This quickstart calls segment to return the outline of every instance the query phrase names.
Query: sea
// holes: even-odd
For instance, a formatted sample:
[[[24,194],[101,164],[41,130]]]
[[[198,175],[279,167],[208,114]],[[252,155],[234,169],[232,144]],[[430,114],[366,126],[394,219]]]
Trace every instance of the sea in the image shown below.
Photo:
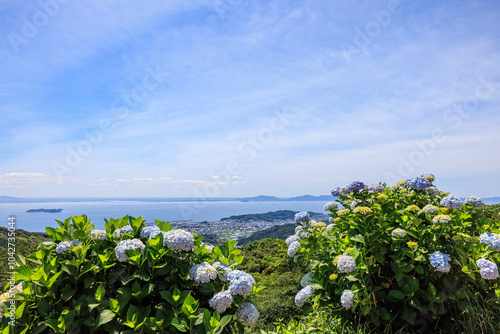
[[[86,214],[96,228],[103,228],[106,219],[123,217],[127,215],[134,217],[142,216],[146,220],[146,224],[154,224],[155,220],[170,222],[198,222],[207,221],[211,222],[235,215],[240,215],[256,213],[263,213],[280,210],[309,211],[320,213],[325,213],[323,208],[325,201],[288,201],[250,202],[230,201],[198,202],[194,201],[180,202],[152,202],[142,201],[102,201],[23,203],[0,203],[0,226],[8,227],[9,217],[15,217],[15,229],[22,229],[32,232],[45,232],[45,227],[59,227],[57,220],[62,221],[70,217]],[[54,213],[46,212],[25,212],[29,209],[62,209],[62,211]]]

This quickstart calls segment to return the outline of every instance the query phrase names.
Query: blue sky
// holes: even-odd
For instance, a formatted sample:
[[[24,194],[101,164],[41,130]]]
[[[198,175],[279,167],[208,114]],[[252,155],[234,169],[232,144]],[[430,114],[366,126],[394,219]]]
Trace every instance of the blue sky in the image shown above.
[[[500,196],[499,158],[500,136],[500,3],[496,1],[293,1],[209,0],[191,1],[106,1],[44,0],[29,2],[0,2],[0,112],[3,126],[0,135],[0,195],[27,197],[97,196],[218,197],[269,195],[287,197],[305,194],[328,194],[332,188],[356,180],[390,183],[426,172],[435,173],[437,187],[458,196]]]

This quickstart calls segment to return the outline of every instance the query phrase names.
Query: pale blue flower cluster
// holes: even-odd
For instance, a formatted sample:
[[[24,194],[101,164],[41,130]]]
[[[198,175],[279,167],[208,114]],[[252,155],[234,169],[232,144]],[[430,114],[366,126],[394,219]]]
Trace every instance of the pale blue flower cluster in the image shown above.
[[[131,226],[127,225],[115,230],[113,236],[118,239],[120,239],[126,234],[134,234],[134,232]]]
[[[156,226],[147,226],[143,228],[141,232],[141,237],[144,238],[149,238],[149,239],[153,238],[161,232],[160,228]],[[155,234],[152,236],[150,235]]]
[[[171,230],[167,232],[164,232],[164,245],[168,245],[170,247],[174,250],[191,251],[194,245],[194,238],[192,234],[188,232],[183,230],[178,229],[176,230]]]
[[[300,236],[296,235],[293,235],[289,236],[286,240],[286,245],[289,247],[293,242],[300,241]]]
[[[354,294],[351,290],[344,290],[342,295],[341,298],[341,305],[346,308],[350,308],[353,304]]]
[[[233,302],[233,298],[231,293],[229,290],[225,290],[218,293],[213,296],[209,301],[209,305],[214,309],[220,314],[224,312],[230,307]]]
[[[380,192],[385,190],[385,187],[383,185],[379,184],[373,184],[368,186],[368,191],[371,192]]]
[[[433,182],[435,180],[435,176],[433,174],[429,173],[425,173],[420,176],[426,179],[431,182]]]
[[[219,279],[222,281],[228,281],[229,279],[229,274],[231,273],[231,269],[226,265],[221,263],[221,262],[218,261],[213,264],[213,267],[217,270]]]
[[[307,300],[308,300],[313,296],[314,292],[310,285],[308,285],[299,291],[295,297],[295,303],[298,307],[302,307]]]
[[[244,297],[248,296],[252,290],[253,285],[255,285],[255,281],[252,276],[240,270],[233,270],[228,276],[230,283],[228,288],[230,292],[234,295],[240,295]]]
[[[239,319],[243,321],[247,326],[251,326],[255,324],[259,316],[259,312],[256,307],[252,304],[248,302],[245,302],[240,304],[237,310],[236,315]]]
[[[343,255],[339,257],[337,262],[337,266],[340,272],[344,273],[348,273],[351,272],[356,269],[356,265],[354,260],[353,257],[347,255]]]
[[[339,187],[334,188],[331,192],[332,196],[336,197],[340,197],[339,196],[344,194],[343,188]]]
[[[301,247],[301,245],[299,241],[295,241],[290,244],[288,248],[287,255],[290,257],[294,257],[299,251]]]
[[[442,253],[440,251],[436,251],[430,255],[430,263],[436,270],[444,273],[448,273],[450,271],[451,267],[452,266],[448,263],[452,260],[448,254]]]
[[[391,234],[394,237],[400,238],[404,238],[406,236],[406,232],[400,228],[397,228],[393,230]]]
[[[338,203],[336,202],[330,202],[324,205],[324,209],[325,211],[336,210],[338,207]]]
[[[102,229],[95,229],[90,232],[90,238],[94,240],[104,240],[108,237],[107,236],[106,230]]]
[[[302,231],[304,227],[301,225],[297,226],[295,228],[295,234],[297,235]]]
[[[404,182],[405,185],[414,189],[419,190],[423,190],[431,186],[431,183],[427,179],[422,176],[416,176],[418,177],[406,179]]]
[[[308,213],[304,211],[303,211],[295,214],[295,223],[299,223],[303,221],[306,221],[310,219],[310,217]]]
[[[439,209],[435,206],[431,204],[427,204],[427,205],[423,207],[422,211],[423,211],[430,214],[437,212]]]
[[[447,208],[452,208],[461,209],[463,204],[460,198],[450,195],[443,198],[440,203],[443,206]]]
[[[438,194],[440,192],[438,188],[434,186],[430,186],[432,187],[428,187],[426,190],[429,194],[434,195]]]
[[[480,242],[484,244],[488,244],[489,245],[489,249],[493,251],[500,251],[500,239],[498,235],[493,234],[489,232],[486,232],[480,236]]]
[[[484,201],[481,198],[473,196],[470,196],[465,199],[465,204],[476,207],[484,207],[485,205]]]
[[[117,246],[115,248],[115,253],[118,260],[118,261],[122,262],[126,262],[127,261],[126,254],[126,250],[130,250],[141,249],[141,254],[143,253],[145,246],[139,239],[126,239],[128,240],[123,240],[119,242]]]
[[[350,209],[353,210],[355,209],[358,204],[362,203],[362,201],[357,199],[356,199],[352,201],[350,205]]]
[[[493,262],[485,259],[480,259],[476,261],[477,266],[480,268],[480,272],[483,279],[489,280],[493,280],[499,278],[499,274],[497,265]]]
[[[216,279],[218,275],[216,268],[215,268],[207,262],[202,262],[204,263],[194,265],[190,270],[189,275],[189,279],[193,280],[198,283],[207,283],[211,281]]]
[[[312,272],[309,272],[301,279],[300,283],[302,287],[305,287],[314,283],[314,279],[312,277]]]
[[[349,192],[358,191],[360,191],[366,189],[367,187],[363,182],[359,181],[353,181],[348,185],[346,190]]]
[[[57,253],[60,254],[69,250],[70,248],[70,242],[66,241],[62,241],[64,242],[61,242],[57,245],[56,250]]]

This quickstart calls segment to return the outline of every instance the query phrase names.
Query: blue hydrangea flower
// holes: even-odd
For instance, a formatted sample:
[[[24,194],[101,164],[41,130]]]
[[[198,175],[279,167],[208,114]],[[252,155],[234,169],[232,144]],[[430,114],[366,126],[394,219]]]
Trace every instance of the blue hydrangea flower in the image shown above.
[[[244,297],[248,296],[252,290],[253,285],[255,285],[255,281],[252,276],[240,270],[233,270],[228,276],[230,283],[228,290],[234,295],[240,295]]]
[[[141,237],[144,238],[149,238],[149,239],[153,238],[161,232],[160,228],[156,226],[147,226],[143,228],[141,232]],[[154,233],[154,237],[150,235]]]
[[[330,202],[324,205],[324,209],[325,211],[336,210],[338,207],[338,203],[336,202]]]
[[[237,310],[236,314],[237,318],[238,318],[244,322],[246,326],[251,326],[255,324],[258,319],[259,315],[259,312],[256,307],[252,304],[248,302],[245,302],[240,304]]]
[[[489,232],[486,232],[480,236],[480,242],[484,244],[488,244],[489,245],[489,249],[493,251],[500,251],[500,239],[498,235],[493,234]]]
[[[346,308],[350,308],[353,304],[354,294],[351,290],[344,290],[342,295],[341,298],[341,305]]]
[[[56,250],[57,253],[60,254],[69,250],[70,248],[70,242],[66,241],[62,241],[64,242],[61,242],[57,245]]]
[[[222,281],[227,281],[229,280],[229,276],[232,271],[227,265],[221,263],[221,262],[218,261],[213,264],[213,267],[217,270],[219,279]]]
[[[334,188],[331,192],[332,196],[337,197],[338,197],[343,194],[342,188],[341,187],[338,187]]]
[[[312,272],[309,272],[301,279],[300,283],[302,287],[305,287],[314,283],[314,279],[312,277]]]
[[[476,207],[484,207],[485,205],[484,200],[478,197],[470,196],[465,199],[465,204]]]
[[[396,228],[398,229],[394,229],[391,234],[394,237],[400,238],[404,238],[406,236],[406,232],[400,228]]]
[[[310,220],[310,217],[308,213],[304,211],[303,211],[295,214],[295,223],[301,223],[299,222]]]
[[[295,297],[295,303],[298,307],[302,307],[307,300],[308,300],[313,296],[314,292],[310,285],[308,285],[299,291]]]
[[[368,187],[362,182],[360,181],[353,181],[347,186],[347,190],[348,192],[359,191],[363,190]]]
[[[204,263],[194,265],[190,270],[189,275],[189,279],[193,280],[198,283],[207,283],[213,280],[217,277],[218,273],[216,269],[211,265],[207,262],[202,262]]]
[[[358,204],[362,203],[362,201],[357,199],[356,199],[352,201],[350,205],[350,209],[353,210],[355,209]]]
[[[448,223],[451,219],[452,218],[448,215],[439,214],[441,215],[436,215],[433,219],[433,223]]]
[[[95,229],[90,232],[90,238],[94,240],[104,240],[107,238],[107,234],[106,230],[102,229]]]
[[[450,271],[451,267],[449,263],[451,260],[450,256],[447,254],[441,253],[440,251],[436,251],[430,255],[430,265],[437,269],[436,270],[444,273],[448,273]]]
[[[434,186],[430,186],[432,187],[428,187],[426,190],[429,194],[434,195],[438,194],[440,192],[438,188]]]
[[[229,290],[225,290],[218,293],[213,296],[209,301],[209,305],[214,309],[220,314],[224,312],[230,307],[233,302],[233,298],[231,293]]]
[[[443,198],[440,203],[443,206],[447,208],[452,208],[461,209],[462,207],[462,201],[457,197],[449,195]]]
[[[348,273],[351,272],[356,269],[356,265],[354,260],[353,257],[347,255],[343,255],[339,257],[337,262],[337,266],[340,272],[344,273]]]
[[[134,232],[131,226],[127,225],[120,228],[116,229],[113,234],[114,237],[118,239],[120,239],[126,234],[134,234]]]
[[[379,184],[373,184],[368,186],[368,191],[371,192],[380,192],[385,190],[385,187],[383,185]]]
[[[425,178],[421,176],[416,176],[418,177],[406,179],[404,182],[405,185],[414,189],[419,190],[423,190],[431,186],[431,183]]]
[[[425,173],[420,176],[426,179],[431,182],[433,182],[435,180],[435,176],[433,174],[429,173]]]
[[[115,248],[115,253],[117,258],[119,262],[125,262],[127,261],[126,254],[126,250],[130,250],[141,249],[141,254],[143,253],[145,246],[139,239],[126,239],[128,240],[123,240],[119,242],[117,246]]]
[[[423,207],[422,211],[423,211],[430,214],[437,212],[439,209],[435,206],[431,204],[427,204],[427,205]]]
[[[300,241],[300,236],[296,235],[293,235],[289,236],[286,240],[286,245],[289,246],[294,242],[299,241]]]
[[[476,261],[477,266],[480,268],[480,272],[483,279],[492,280],[497,279],[499,276],[498,268],[496,264],[494,262],[484,259],[480,259]]]
[[[170,247],[171,249],[176,250],[191,251],[194,245],[194,238],[192,234],[186,231],[178,229],[179,230],[172,230],[163,233],[164,235],[164,244]]]
[[[290,244],[288,248],[287,255],[290,257],[294,257],[300,249],[301,247],[301,245],[299,241],[295,241]]]

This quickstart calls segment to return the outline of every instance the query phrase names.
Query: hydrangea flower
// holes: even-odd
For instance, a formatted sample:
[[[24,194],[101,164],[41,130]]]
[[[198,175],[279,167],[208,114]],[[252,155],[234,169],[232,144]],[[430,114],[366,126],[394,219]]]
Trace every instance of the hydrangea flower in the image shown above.
[[[161,232],[160,228],[156,226],[147,226],[143,228],[141,232],[141,237],[143,238],[147,238],[151,239],[153,238]],[[152,233],[154,233],[154,236],[151,236]]]
[[[220,314],[224,312],[230,307],[233,302],[233,298],[231,293],[229,290],[225,290],[218,293],[213,296],[209,301],[209,305],[214,309]]]
[[[367,187],[363,182],[359,181],[353,181],[347,186],[347,190],[348,192],[359,191],[366,189]]]
[[[248,302],[244,302],[239,305],[238,310],[237,308],[236,316],[246,324],[244,325],[250,326],[254,325],[258,319],[259,315],[259,313],[256,307],[252,304]]]
[[[470,196],[465,199],[465,204],[476,207],[484,207],[485,205],[484,201],[480,198],[478,197]]]
[[[406,236],[406,232],[400,228],[397,228],[393,230],[391,234],[393,237],[404,238]]]
[[[493,234],[489,232],[485,232],[487,233],[483,233],[480,237],[480,242],[484,244],[488,244],[489,245],[489,249],[495,251],[500,251],[500,239],[498,235]]]
[[[303,211],[295,214],[295,223],[300,223],[298,222],[309,220],[310,218],[308,213],[304,211]]]
[[[356,199],[352,201],[350,205],[350,209],[353,210],[355,209],[353,208],[356,208],[358,204],[362,203],[362,201],[357,199]]]
[[[207,250],[208,254],[212,254],[214,247],[213,245],[205,244],[204,243],[204,248]]]
[[[134,234],[134,232],[131,226],[127,225],[120,228],[116,229],[113,234],[114,237],[118,239],[120,239],[126,234]]]
[[[104,240],[107,238],[107,234],[106,230],[102,229],[95,229],[90,232],[90,238],[94,240]]]
[[[312,272],[309,272],[301,279],[300,283],[302,287],[305,287],[314,283],[314,279],[312,277]]]
[[[145,246],[139,239],[126,239],[128,240],[123,240],[119,242],[117,246],[115,248],[115,253],[117,258],[119,262],[125,262],[127,261],[126,254],[126,250],[130,250],[141,249],[141,254],[143,253]]]
[[[300,246],[300,242],[296,241],[294,242],[293,242],[289,245],[287,253],[289,257],[294,257],[300,249],[301,245]]]
[[[338,211],[337,210],[337,215],[340,216],[346,215],[351,211],[348,209],[343,209]]]
[[[304,228],[303,226],[299,225],[300,226],[296,226],[295,229],[295,234],[298,235]]]
[[[452,218],[448,215],[444,215],[440,214],[441,215],[436,215],[433,219],[433,223],[448,223],[451,219]]]
[[[366,215],[372,213],[372,210],[370,208],[366,207],[357,207],[352,211],[355,213],[359,213],[363,215]]]
[[[427,204],[422,210],[423,211],[430,214],[437,212],[438,212],[439,209],[435,206],[431,204]]]
[[[343,194],[343,189],[341,187],[338,187],[334,188],[331,192],[332,196],[337,197],[338,197]]]
[[[449,263],[451,260],[450,256],[447,254],[439,252],[441,251],[436,251],[430,255],[430,265],[437,269],[436,270],[444,273],[448,273],[450,271],[451,267]]]
[[[340,272],[344,273],[348,273],[351,272],[356,269],[356,265],[354,260],[353,257],[347,255],[343,255],[338,258],[337,262],[337,266]]]
[[[341,305],[346,308],[350,308],[353,304],[354,294],[351,290],[344,290],[342,295],[341,298]]]
[[[286,242],[285,240],[287,246],[290,246],[293,242],[300,241],[300,237],[297,235],[293,235],[289,236],[286,240]]]
[[[338,207],[338,203],[336,202],[330,202],[324,205],[324,209],[325,211],[336,210]]]
[[[376,198],[380,200],[383,200],[388,199],[388,196],[385,194],[379,194]]]
[[[61,242],[57,245],[56,250],[57,253],[60,254],[69,250],[70,248],[70,242],[66,241],[62,241],[64,242]]]
[[[391,187],[390,185],[390,189],[393,193],[394,192],[399,188],[399,185],[392,185]]]
[[[190,270],[189,275],[189,279],[193,280],[198,283],[207,283],[215,279],[218,275],[218,273],[216,269],[211,265],[207,262],[202,262],[204,263],[194,265]]]
[[[437,187],[433,186],[426,188],[426,190],[427,192],[432,195],[435,195],[441,192],[439,190]]]
[[[405,210],[411,212],[417,212],[421,209],[416,205],[412,205],[408,206]]]
[[[379,184],[373,184],[368,186],[368,191],[371,192],[380,192],[385,190],[385,187],[383,185]]]
[[[435,180],[435,176],[433,174],[429,173],[425,173],[420,176],[431,182],[433,182]]]
[[[325,229],[327,233],[330,233],[335,225],[334,223],[327,225]]]
[[[234,295],[240,295],[244,297],[248,296],[252,290],[253,285],[255,285],[255,281],[252,276],[240,270],[233,270],[228,276],[230,283],[228,290]]]
[[[220,263],[222,262],[216,261],[212,266],[217,270],[219,279],[222,281],[228,281],[229,279],[229,275],[232,271],[227,265]],[[225,272],[222,274],[219,272],[221,271]]]
[[[414,189],[419,190],[423,190],[431,186],[431,183],[425,178],[421,176],[416,176],[418,177],[406,179],[403,184]]]
[[[298,307],[302,307],[307,301],[308,300],[313,296],[314,292],[310,285],[308,285],[299,291],[295,297],[295,303]]]
[[[319,227],[326,227],[326,224],[323,222],[318,222],[316,226]]]
[[[192,234],[186,231],[178,229],[179,230],[171,230],[164,233],[164,245],[168,245],[170,247],[174,250],[178,250],[189,251],[193,249],[194,243],[194,238]]]
[[[496,264],[494,262],[484,259],[480,259],[476,261],[477,266],[480,268],[480,272],[483,279],[492,280],[497,279],[499,276],[498,268]]]
[[[462,201],[457,197],[449,195],[443,198],[440,203],[443,206],[447,208],[452,208],[461,209],[462,207]]]

